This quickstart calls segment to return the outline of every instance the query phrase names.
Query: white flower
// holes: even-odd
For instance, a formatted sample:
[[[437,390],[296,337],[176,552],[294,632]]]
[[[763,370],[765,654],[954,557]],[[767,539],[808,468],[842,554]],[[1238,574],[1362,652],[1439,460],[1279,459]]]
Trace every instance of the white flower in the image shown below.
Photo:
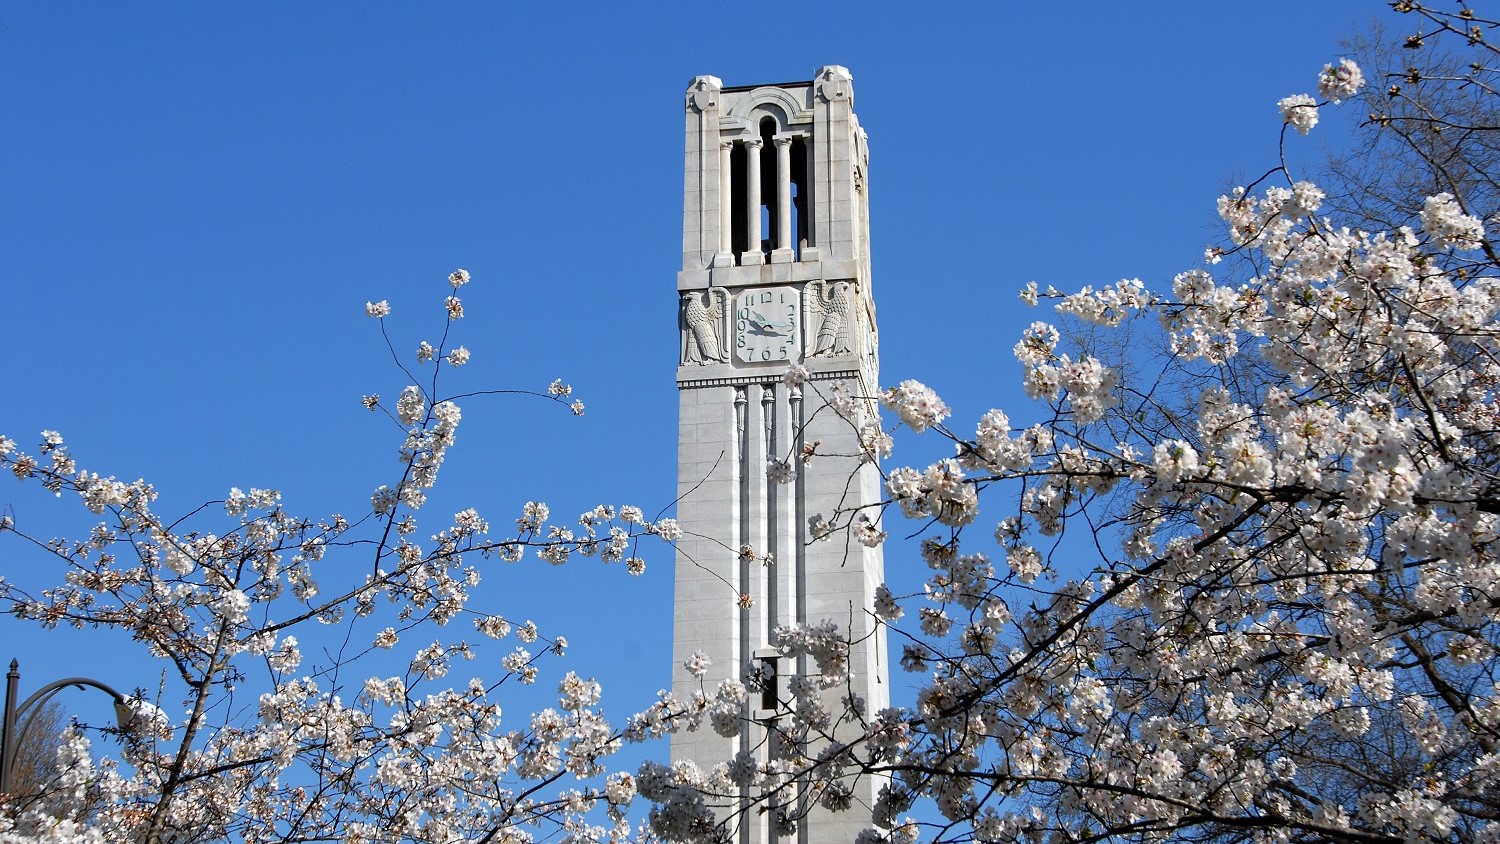
[[[1325,197],[1325,193],[1312,182],[1300,181],[1293,185],[1291,196],[1282,209],[1282,213],[1290,219],[1299,219],[1309,216],[1319,210]]]
[[[1364,78],[1361,70],[1356,63],[1347,58],[1341,58],[1338,63],[1325,65],[1319,76],[1318,85],[1318,94],[1334,103],[1340,103],[1343,99],[1353,96],[1364,85]]]
[[[445,305],[449,320],[456,320],[464,317],[464,310],[461,300],[456,296],[448,296],[445,301]]]
[[[874,610],[876,615],[883,620],[890,622],[896,621],[903,616],[904,612],[889,589],[885,584],[880,584],[877,588],[875,593]]]
[[[390,314],[391,308],[386,300],[382,300],[378,302],[367,302],[365,307],[367,316],[373,318],[382,318]]]
[[[861,448],[860,457],[863,462],[873,462],[891,455],[894,443],[891,437],[881,428],[879,419],[875,417],[870,417],[863,420],[858,427],[858,434]]]
[[[456,367],[464,365],[470,358],[470,353],[464,346],[460,346],[452,351],[447,355],[447,360],[449,364]]]
[[[565,711],[575,712],[597,704],[600,699],[601,691],[600,683],[591,679],[587,680],[578,677],[575,673],[570,671],[559,684],[560,705]]]
[[[625,772],[618,772],[609,776],[606,782],[605,792],[606,800],[613,806],[622,806],[629,803],[636,793],[636,783],[633,776]]]
[[[790,484],[795,480],[796,471],[791,462],[784,460],[772,459],[767,461],[767,477],[770,482],[777,484]]]
[[[952,619],[940,608],[923,607],[919,611],[920,625],[924,633],[930,636],[939,637],[946,636],[952,627]]]
[[[790,388],[800,387],[810,379],[810,373],[806,366],[799,364],[794,364],[788,368],[787,372],[783,376],[783,383]]]
[[[1301,134],[1307,135],[1318,122],[1318,114],[1316,101],[1310,96],[1306,94],[1296,94],[1284,98],[1277,103],[1281,112],[1284,122],[1288,123]]]
[[[242,515],[246,512],[247,506],[247,497],[243,491],[237,487],[232,487],[225,501],[225,509],[227,514],[234,516]]]
[[[448,278],[449,282],[454,289],[457,289],[470,281],[470,273],[465,269],[460,268],[450,273]]]
[[[1060,335],[1056,328],[1043,321],[1035,321],[1022,333],[1022,338],[1014,347],[1014,355],[1024,366],[1031,367],[1043,364],[1055,359],[1055,348],[1060,339]]]
[[[665,518],[658,521],[653,527],[652,531],[658,535],[664,540],[669,542],[673,542],[681,538],[683,533],[676,520],[669,518]]]
[[[297,646],[298,642],[295,636],[288,635],[282,641],[279,649],[267,656],[268,665],[273,671],[285,672],[294,670],[301,664],[302,656]]]
[[[518,528],[524,532],[537,532],[550,516],[550,508],[543,502],[528,501],[523,506],[523,516],[516,520]]]
[[[372,495],[372,509],[377,514],[385,514],[393,510],[397,502],[397,495],[388,485],[382,485]]]
[[[489,615],[474,619],[474,623],[477,630],[492,639],[502,639],[511,632],[511,624],[499,615]]]
[[[568,407],[575,416],[583,416],[585,409],[585,405],[581,400],[575,399]]]
[[[410,664],[410,672],[427,679],[437,679],[446,675],[449,670],[448,652],[441,643],[435,642],[416,653]]]
[[[696,650],[684,663],[685,669],[691,674],[696,677],[703,677],[713,662],[703,650]]]
[[[1132,311],[1145,307],[1153,300],[1140,279],[1121,279],[1112,286],[1097,290],[1090,285],[1085,286],[1075,293],[1067,295],[1056,307],[1057,311],[1100,325],[1113,326],[1119,325]]]
[[[196,565],[194,559],[183,551],[176,544],[164,548],[162,561],[164,566],[179,576],[184,576],[192,572]]]
[[[418,362],[423,363],[429,362],[433,360],[435,356],[436,350],[430,343],[424,340],[419,345],[417,353]]]
[[[1433,238],[1434,242],[1443,248],[1476,249],[1482,245],[1484,230],[1482,221],[1475,217],[1465,214],[1452,194],[1444,192],[1427,198],[1423,210],[1420,215],[1423,231]]]
[[[833,529],[832,524],[824,517],[820,514],[809,516],[807,521],[809,530],[814,541],[826,539],[831,536]]]
[[[1031,583],[1043,570],[1043,562],[1036,550],[1030,546],[1021,546],[1008,551],[1006,558],[1007,564],[1023,583]]]
[[[238,589],[232,589],[223,592],[215,603],[216,608],[225,621],[231,624],[239,624],[247,620],[250,603],[250,599],[244,592]]]
[[[1181,440],[1162,441],[1154,447],[1152,461],[1159,483],[1176,484],[1185,479],[1191,479],[1199,470],[1199,455],[1193,446]]]
[[[894,412],[915,432],[919,433],[941,423],[952,411],[929,387],[915,380],[906,380],[896,387],[888,388],[881,396],[882,404]]]
[[[1078,421],[1086,423],[1097,421],[1116,401],[1114,390],[1117,380],[1117,374],[1094,357],[1072,361],[1068,355],[1062,355],[1056,370],[1057,386],[1068,391],[1068,397]]]
[[[396,404],[397,416],[402,423],[408,425],[413,425],[421,419],[425,408],[425,402],[419,388],[414,385],[408,385],[403,391]]]

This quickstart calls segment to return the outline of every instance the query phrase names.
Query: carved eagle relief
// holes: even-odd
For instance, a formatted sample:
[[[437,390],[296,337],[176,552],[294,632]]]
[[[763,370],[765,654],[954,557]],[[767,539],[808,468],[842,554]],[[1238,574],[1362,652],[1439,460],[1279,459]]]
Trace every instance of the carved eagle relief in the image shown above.
[[[852,338],[856,316],[854,308],[855,286],[853,281],[842,280],[829,282],[814,282],[810,287],[811,292],[810,301],[814,319],[818,328],[811,357],[852,354],[853,350]]]
[[[721,328],[724,314],[727,308],[727,292],[721,288],[711,288],[701,291],[683,291],[680,315],[681,345],[681,363],[701,365],[726,361],[728,349],[722,340]]]

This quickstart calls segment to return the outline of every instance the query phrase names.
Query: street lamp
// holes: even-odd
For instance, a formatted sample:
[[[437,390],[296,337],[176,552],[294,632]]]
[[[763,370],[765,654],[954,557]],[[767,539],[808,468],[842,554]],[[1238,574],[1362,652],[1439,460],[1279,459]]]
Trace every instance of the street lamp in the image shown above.
[[[7,676],[3,721],[3,733],[0,737],[0,795],[9,795],[15,757],[32,719],[20,722],[32,709],[43,704],[66,687],[94,687],[110,695],[113,699],[118,726],[123,731],[128,730],[137,717],[136,707],[124,696],[104,683],[87,678],[73,677],[49,683],[16,705],[19,677],[18,660],[12,659]],[[18,723],[21,731],[16,733]]]

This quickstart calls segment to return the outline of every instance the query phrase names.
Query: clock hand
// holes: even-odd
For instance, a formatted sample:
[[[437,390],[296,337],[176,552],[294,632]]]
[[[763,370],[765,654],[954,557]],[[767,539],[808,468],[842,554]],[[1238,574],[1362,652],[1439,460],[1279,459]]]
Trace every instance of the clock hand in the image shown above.
[[[767,328],[783,328],[792,326],[790,322],[784,323],[772,322],[759,313],[752,311],[752,314],[761,321],[760,326]]]

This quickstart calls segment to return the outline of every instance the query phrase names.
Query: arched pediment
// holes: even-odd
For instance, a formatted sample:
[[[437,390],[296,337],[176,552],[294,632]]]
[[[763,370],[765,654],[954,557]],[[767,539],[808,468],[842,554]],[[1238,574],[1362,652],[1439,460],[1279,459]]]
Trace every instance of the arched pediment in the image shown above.
[[[774,106],[781,114],[772,113],[780,119],[784,116],[788,125],[792,125],[812,122],[813,112],[801,101],[789,91],[781,87],[765,86],[754,89],[744,96],[738,99],[725,117],[749,123],[751,117],[758,108],[767,105]]]

